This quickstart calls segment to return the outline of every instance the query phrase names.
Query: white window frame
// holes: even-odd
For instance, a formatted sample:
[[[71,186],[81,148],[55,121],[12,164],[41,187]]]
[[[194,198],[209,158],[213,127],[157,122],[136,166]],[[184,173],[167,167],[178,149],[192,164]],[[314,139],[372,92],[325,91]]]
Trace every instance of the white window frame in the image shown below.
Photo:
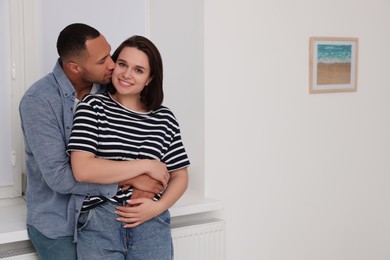
[[[9,4],[10,30],[10,38],[11,66],[10,70],[12,94],[11,107],[11,121],[12,135],[12,145],[11,156],[13,185],[0,187],[0,199],[21,197],[25,188],[26,179],[25,170],[25,158],[22,132],[20,124],[19,107],[20,99],[28,86],[36,79],[36,66],[32,66],[36,55],[35,49],[36,44],[33,32],[34,24],[34,16],[35,0],[8,0]]]

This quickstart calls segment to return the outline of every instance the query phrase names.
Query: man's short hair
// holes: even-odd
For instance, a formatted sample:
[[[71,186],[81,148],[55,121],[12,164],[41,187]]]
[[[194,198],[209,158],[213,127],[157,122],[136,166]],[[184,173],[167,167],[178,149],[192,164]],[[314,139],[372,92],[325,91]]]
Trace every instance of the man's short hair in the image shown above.
[[[59,35],[57,41],[57,51],[59,56],[61,60],[65,60],[76,55],[81,55],[86,49],[86,44],[85,44],[87,40],[94,39],[100,36],[100,32],[94,28],[88,25],[80,23],[75,23],[69,25],[62,30]]]

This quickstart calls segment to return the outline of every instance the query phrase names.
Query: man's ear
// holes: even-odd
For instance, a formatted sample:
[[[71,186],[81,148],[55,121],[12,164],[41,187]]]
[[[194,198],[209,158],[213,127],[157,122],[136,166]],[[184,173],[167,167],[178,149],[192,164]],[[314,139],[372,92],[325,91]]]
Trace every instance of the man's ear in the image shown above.
[[[77,63],[73,62],[68,62],[66,65],[66,66],[70,72],[71,71],[73,73],[77,74],[79,73],[81,69],[79,65]]]

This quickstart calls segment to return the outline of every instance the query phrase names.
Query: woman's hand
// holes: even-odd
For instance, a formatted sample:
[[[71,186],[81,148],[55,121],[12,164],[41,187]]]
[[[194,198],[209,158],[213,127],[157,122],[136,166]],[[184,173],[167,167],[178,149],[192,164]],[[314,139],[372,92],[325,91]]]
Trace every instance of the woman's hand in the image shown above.
[[[119,222],[128,223],[123,226],[126,228],[130,228],[135,227],[145,222],[162,213],[164,210],[159,208],[159,203],[149,199],[143,198],[133,199],[127,201],[128,204],[125,206],[118,206],[115,212],[119,217],[117,219]]]

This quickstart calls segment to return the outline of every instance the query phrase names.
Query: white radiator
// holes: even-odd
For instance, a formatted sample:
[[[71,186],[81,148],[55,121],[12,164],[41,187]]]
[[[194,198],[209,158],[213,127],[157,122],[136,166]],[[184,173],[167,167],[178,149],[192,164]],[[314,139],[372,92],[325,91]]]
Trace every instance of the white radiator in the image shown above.
[[[22,252],[18,252],[16,253],[20,255],[18,255],[2,257],[0,257],[2,260],[4,257],[4,260],[39,260],[38,255],[35,253],[28,253]]]
[[[219,219],[213,219],[195,223],[176,226],[172,226],[172,234],[174,246],[174,260],[224,260],[224,245],[225,237],[224,233],[225,227],[224,221]]]
[[[0,245],[0,259],[9,260],[37,260],[39,259],[37,255],[37,254],[29,241],[20,241],[22,242],[18,242]]]

